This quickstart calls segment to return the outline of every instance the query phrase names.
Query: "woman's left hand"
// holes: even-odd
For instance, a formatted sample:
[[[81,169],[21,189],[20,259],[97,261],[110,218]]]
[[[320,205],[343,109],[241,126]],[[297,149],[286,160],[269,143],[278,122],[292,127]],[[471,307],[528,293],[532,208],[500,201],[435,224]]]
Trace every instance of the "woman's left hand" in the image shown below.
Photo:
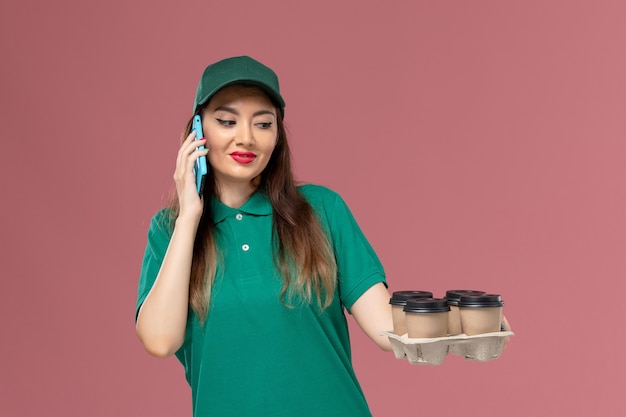
[[[512,331],[510,324],[505,316],[504,315],[502,316],[501,329],[503,331]],[[504,343],[503,349],[506,348],[507,344],[509,343],[510,337],[506,337]]]

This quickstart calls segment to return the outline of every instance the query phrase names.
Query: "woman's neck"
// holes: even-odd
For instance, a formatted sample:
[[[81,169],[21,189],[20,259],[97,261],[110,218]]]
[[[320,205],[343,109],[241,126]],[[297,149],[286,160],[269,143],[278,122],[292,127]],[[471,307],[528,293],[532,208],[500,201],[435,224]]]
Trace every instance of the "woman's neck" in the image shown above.
[[[240,183],[238,184],[218,185],[217,190],[217,196],[221,203],[232,208],[238,208],[242,206],[257,189],[250,183]]]

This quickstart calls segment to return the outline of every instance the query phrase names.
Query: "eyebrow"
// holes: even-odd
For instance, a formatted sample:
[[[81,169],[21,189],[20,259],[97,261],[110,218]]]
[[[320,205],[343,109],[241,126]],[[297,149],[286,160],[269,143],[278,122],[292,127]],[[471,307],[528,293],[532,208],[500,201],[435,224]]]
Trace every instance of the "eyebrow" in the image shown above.
[[[221,111],[225,111],[233,114],[239,116],[240,114],[235,108],[226,106],[218,106],[214,111],[214,112]],[[256,116],[267,114],[271,115],[275,117],[276,117],[275,113],[272,111],[266,109],[262,109],[255,112],[253,114],[254,118]]]

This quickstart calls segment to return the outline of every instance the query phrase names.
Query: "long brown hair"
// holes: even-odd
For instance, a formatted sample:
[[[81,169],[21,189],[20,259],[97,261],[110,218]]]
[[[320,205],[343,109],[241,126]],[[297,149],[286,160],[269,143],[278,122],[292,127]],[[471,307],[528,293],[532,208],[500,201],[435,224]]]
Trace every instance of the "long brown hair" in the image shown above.
[[[331,246],[312,207],[300,193],[293,176],[291,165],[291,154],[283,121],[280,115],[277,119],[277,142],[268,164],[261,174],[257,191],[265,194],[272,204],[273,210],[273,238],[277,243],[277,251],[273,254],[275,263],[283,278],[283,284],[280,297],[284,305],[291,306],[296,296],[309,304],[315,298],[319,307],[323,310],[332,303],[337,279],[337,266]],[[212,289],[218,265],[221,261],[219,249],[216,245],[210,199],[216,195],[216,182],[210,169],[205,180],[203,195],[204,204],[194,243],[189,292],[189,304],[203,323],[206,318],[209,310]],[[179,211],[179,202],[174,194],[170,206],[172,228]],[[190,133],[192,121],[191,117],[182,133],[181,144]],[[195,113],[201,114],[208,103]]]

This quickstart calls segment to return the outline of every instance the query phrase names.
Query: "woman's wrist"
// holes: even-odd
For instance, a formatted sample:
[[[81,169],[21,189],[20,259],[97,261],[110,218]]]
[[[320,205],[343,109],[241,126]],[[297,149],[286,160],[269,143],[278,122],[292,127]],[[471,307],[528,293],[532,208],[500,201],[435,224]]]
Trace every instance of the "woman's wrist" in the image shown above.
[[[186,214],[180,213],[175,221],[175,226],[177,229],[184,228],[190,228],[197,229],[198,225],[200,221],[201,215]]]

